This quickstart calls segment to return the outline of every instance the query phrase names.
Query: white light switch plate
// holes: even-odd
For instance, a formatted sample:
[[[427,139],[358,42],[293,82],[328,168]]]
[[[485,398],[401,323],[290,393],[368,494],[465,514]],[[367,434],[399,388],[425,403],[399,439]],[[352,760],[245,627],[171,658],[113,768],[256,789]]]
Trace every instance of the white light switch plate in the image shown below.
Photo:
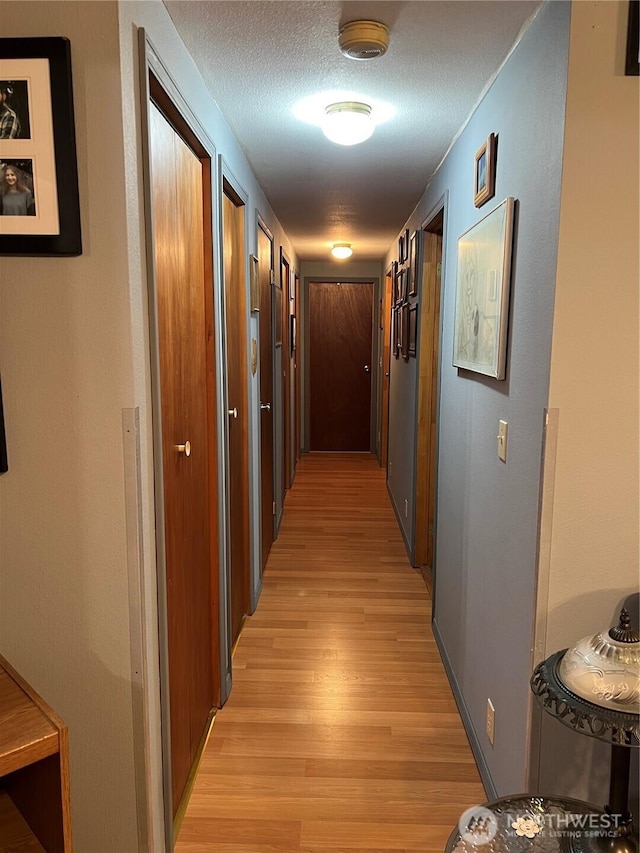
[[[505,420],[499,420],[499,427],[497,439],[497,449],[498,457],[504,462],[506,462],[507,456],[507,446],[508,424]]]

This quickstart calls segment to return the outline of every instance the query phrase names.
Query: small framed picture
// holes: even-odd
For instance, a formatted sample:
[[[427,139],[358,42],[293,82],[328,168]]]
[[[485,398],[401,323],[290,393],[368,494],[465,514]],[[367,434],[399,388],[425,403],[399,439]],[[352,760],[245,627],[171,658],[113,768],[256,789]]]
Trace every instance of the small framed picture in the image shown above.
[[[296,325],[296,316],[292,314],[290,317],[290,343],[291,355],[296,351],[297,345],[296,334],[297,330]]]
[[[404,233],[404,238],[403,242],[404,246],[404,250],[403,263],[407,263],[409,256],[409,229],[407,228]]]
[[[404,303],[400,309],[401,317],[400,323],[401,331],[401,350],[404,361],[408,361],[409,357],[409,311],[410,307],[408,303]]]
[[[409,305],[408,334],[408,356],[416,358],[417,336],[417,328],[418,308],[417,304]]]
[[[82,252],[71,72],[70,44],[67,39],[59,37],[0,38],[0,255],[78,255]]]
[[[396,359],[400,357],[399,356],[401,346],[399,321],[400,309],[396,306],[392,311],[392,330],[393,332],[392,347],[393,354]]]
[[[474,204],[477,208],[481,206],[495,195],[495,189],[496,145],[497,137],[492,133],[478,150],[475,157],[474,200]]]
[[[404,251],[405,253],[404,244],[404,233],[399,237],[398,244],[398,265],[402,265],[404,262]]]
[[[394,305],[400,305],[404,299],[404,286],[405,274],[404,268],[398,267],[394,280]]]
[[[252,254],[250,257],[250,308],[251,312],[259,312],[260,308],[260,300],[259,283],[258,268],[259,264],[258,257]]]
[[[422,260],[421,256],[422,238],[422,231],[418,230],[413,233],[410,240],[408,278],[408,296],[416,296],[419,291],[421,266]]]

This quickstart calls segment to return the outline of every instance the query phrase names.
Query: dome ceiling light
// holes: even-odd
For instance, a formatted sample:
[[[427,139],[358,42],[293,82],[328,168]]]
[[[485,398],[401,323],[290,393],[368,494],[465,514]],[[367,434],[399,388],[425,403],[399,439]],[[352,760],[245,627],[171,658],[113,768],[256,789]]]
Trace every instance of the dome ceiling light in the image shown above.
[[[389,30],[384,24],[369,20],[359,20],[347,23],[341,29],[339,35],[339,47],[344,56],[356,60],[369,60],[377,58],[386,53],[389,43]]]
[[[322,128],[324,134],[327,138],[335,143],[348,146],[358,144],[370,138],[374,131],[375,125],[371,116],[371,108],[368,104],[352,101],[344,101],[331,104],[326,107]]]
[[[346,243],[335,243],[331,250],[331,254],[336,258],[341,259],[345,259],[349,257],[353,254],[353,251],[350,244]]]

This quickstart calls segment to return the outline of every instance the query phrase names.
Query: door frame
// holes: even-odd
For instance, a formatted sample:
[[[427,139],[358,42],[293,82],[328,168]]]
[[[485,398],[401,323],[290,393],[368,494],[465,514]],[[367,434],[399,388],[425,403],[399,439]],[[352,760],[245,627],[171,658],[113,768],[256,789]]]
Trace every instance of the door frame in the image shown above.
[[[143,27],[138,32],[139,60],[141,151],[143,183],[144,220],[142,273],[146,274],[149,345],[150,403],[153,458],[153,485],[154,493],[156,610],[143,614],[143,623],[158,626],[151,630],[158,643],[157,658],[141,675],[142,689],[134,692],[134,731],[140,727],[143,740],[149,747],[143,751],[144,766],[136,770],[137,808],[139,825],[150,839],[157,832],[152,795],[154,789],[158,762],[162,772],[164,841],[168,851],[173,849],[174,837],[170,727],[168,631],[167,627],[164,481],[162,455],[162,434],[158,321],[155,303],[155,262],[149,128],[152,76],[175,116],[179,116],[190,137],[209,164],[208,175],[203,183],[210,200],[208,231],[211,244],[206,246],[205,273],[213,290],[213,324],[215,341],[207,353],[215,358],[216,435],[214,439],[217,471],[218,581],[219,606],[212,608],[213,625],[218,627],[218,682],[213,685],[219,706],[226,700],[230,686],[230,655],[225,648],[223,594],[224,573],[218,568],[225,565],[226,539],[221,533],[225,528],[224,490],[225,486],[219,427],[222,422],[223,400],[219,369],[222,359],[220,324],[219,254],[213,251],[216,234],[213,219],[218,181],[216,147],[190,108]],[[143,635],[141,642],[146,648],[148,662],[154,650],[148,647]],[[137,726],[136,719],[141,713],[144,717]],[[212,590],[217,579],[212,575]],[[159,707],[159,718],[154,711]]]
[[[245,385],[244,392],[247,411],[247,425],[248,445],[245,449],[247,454],[247,481],[249,512],[249,557],[245,578],[245,608],[248,613],[251,607],[251,596],[256,584],[255,537],[254,533],[256,520],[255,487],[256,468],[251,447],[251,439],[256,428],[256,414],[252,405],[251,380],[251,350],[250,313],[247,309],[250,304],[249,265],[249,239],[248,212],[249,196],[223,156],[219,155],[218,184],[218,235],[220,250],[218,254],[221,309],[221,330],[223,355],[222,373],[224,423],[221,430],[225,471],[225,539],[230,543],[229,485],[230,479],[229,439],[227,369],[227,346],[224,280],[224,248],[223,198],[225,193],[235,204],[245,206],[244,246],[245,334]],[[231,673],[231,558],[230,547],[226,548],[224,568],[226,613],[225,634],[229,650],[229,665]],[[229,690],[231,689],[232,675],[230,675]],[[260,560],[258,558],[258,578]]]
[[[438,468],[438,456],[440,421],[440,400],[443,357],[442,348],[443,335],[446,241],[449,205],[447,192],[438,199],[420,225],[418,230],[428,231],[439,223],[442,232],[441,261],[441,273],[437,298],[439,302],[438,326],[434,330],[438,340],[438,350],[437,363],[430,376],[435,379],[437,386],[433,404],[429,403],[427,407],[421,407],[421,374],[428,354],[424,353],[422,324],[423,308],[427,301],[423,292],[424,277],[421,277],[420,307],[419,311],[417,361],[415,392],[417,402],[415,431],[413,500],[414,506],[413,529],[413,538],[411,550],[412,564],[418,566],[418,557],[422,551],[417,548],[417,529],[420,518],[428,511],[428,507],[418,508],[418,480],[428,474],[432,483],[433,517],[433,542],[432,563],[427,572],[420,566],[425,582],[431,593],[432,613],[435,604],[437,520]],[[430,459],[427,472],[418,468],[419,448],[425,444],[425,436],[420,433],[421,416],[425,415],[424,408],[433,409],[434,437],[433,455]],[[422,496],[423,502],[429,499],[428,491]]]
[[[271,251],[270,283],[271,321],[271,343],[270,352],[272,376],[271,399],[272,433],[272,481],[271,485],[272,507],[272,542],[276,541],[278,530],[276,515],[277,498],[276,477],[276,416],[277,412],[276,369],[275,328],[275,303],[273,290],[275,285],[275,237],[257,208],[255,214],[255,236],[256,254],[258,254],[259,233],[261,230],[270,243]],[[262,553],[260,553],[258,583],[252,593],[255,597],[255,602],[252,598],[252,613],[257,603],[262,586]],[[262,496],[262,468],[259,464],[259,489]],[[260,551],[262,551],[262,513],[260,513]],[[260,428],[258,435],[261,441],[262,420],[258,409],[258,423]],[[260,402],[260,374],[258,380],[258,397]],[[258,330],[261,325],[258,321]]]
[[[373,283],[372,308],[371,404],[370,411],[370,452],[375,454],[377,443],[378,408],[379,404],[378,395],[379,359],[378,308],[380,293],[380,277],[372,276],[371,277],[329,276],[305,276],[302,282],[301,292],[302,300],[299,310],[299,319],[300,333],[298,337],[302,345],[301,397],[303,433],[301,451],[308,452],[310,444],[310,374],[309,307],[309,285],[315,283]]]

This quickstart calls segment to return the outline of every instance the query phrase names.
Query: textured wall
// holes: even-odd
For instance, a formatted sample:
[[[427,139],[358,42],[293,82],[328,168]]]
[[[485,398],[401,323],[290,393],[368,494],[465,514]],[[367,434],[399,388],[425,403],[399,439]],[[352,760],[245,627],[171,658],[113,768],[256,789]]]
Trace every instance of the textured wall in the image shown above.
[[[417,228],[445,195],[447,200],[443,252],[443,282],[439,426],[435,620],[479,744],[494,783],[500,795],[526,788],[527,726],[535,588],[539,477],[544,411],[547,401],[554,297],[570,5],[556,1],[544,6],[484,97],[429,186],[408,225]],[[516,198],[515,232],[506,380],[498,381],[452,367],[454,309],[458,237],[507,196]],[[393,362],[391,379],[390,486],[398,508],[412,489],[414,435],[411,422],[416,363]],[[474,153],[491,132],[498,135],[496,195],[480,211],[473,207]],[[496,435],[500,418],[509,422],[508,463],[497,458]],[[490,744],[485,733],[486,699],[490,697],[496,709],[495,745]],[[407,535],[412,536],[410,507]]]

